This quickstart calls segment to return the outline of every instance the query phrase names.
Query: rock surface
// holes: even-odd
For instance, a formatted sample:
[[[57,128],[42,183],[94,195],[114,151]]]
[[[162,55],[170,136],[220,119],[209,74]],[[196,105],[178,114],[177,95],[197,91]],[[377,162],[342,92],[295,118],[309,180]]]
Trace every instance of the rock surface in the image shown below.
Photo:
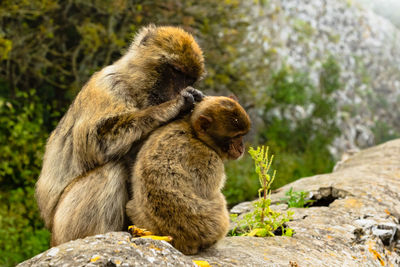
[[[172,266],[194,266],[192,260],[185,256],[180,252],[174,249],[168,242],[149,239],[137,238],[132,238],[130,234],[126,232],[112,232],[106,234],[93,236],[68,242],[52,248],[18,265],[19,266],[109,266]]]
[[[127,233],[111,233],[70,242],[51,249],[21,264],[20,266],[90,266],[94,265],[121,266],[193,266],[192,260],[206,260],[213,266],[400,266],[400,139],[359,152],[338,165],[335,172],[301,179],[280,189],[271,196],[275,208],[282,210],[287,209],[286,205],[278,204],[284,193],[292,187],[296,191],[302,190],[311,192],[316,202],[309,208],[294,208],[294,219],[287,224],[296,231],[293,237],[283,237],[279,236],[266,238],[250,237],[226,237],[215,246],[195,256],[185,256],[163,241],[131,239]],[[251,210],[251,203],[243,203],[231,210],[236,213],[241,214]]]
[[[229,237],[220,242],[216,247],[204,252],[196,257],[209,261],[213,266],[289,266],[291,261],[293,266],[336,266],[400,266],[400,140],[396,140],[360,152],[339,165],[333,173],[304,178],[280,188],[276,193],[271,196],[273,202],[278,203],[286,191],[292,187],[296,192],[301,190],[312,192],[313,198],[317,200],[312,207],[304,209],[294,208],[294,220],[288,223],[289,227],[295,230],[295,235],[291,237],[256,238],[252,237]],[[231,210],[236,213],[248,212],[251,208],[251,203],[242,203]]]

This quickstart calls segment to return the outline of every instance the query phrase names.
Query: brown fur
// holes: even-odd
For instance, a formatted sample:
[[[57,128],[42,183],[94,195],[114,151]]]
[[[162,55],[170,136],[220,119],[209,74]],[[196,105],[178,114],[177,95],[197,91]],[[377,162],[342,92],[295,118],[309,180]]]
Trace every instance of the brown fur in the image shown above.
[[[149,26],[140,31],[125,55],[115,63],[94,74],[78,95],[48,140],[41,174],[36,185],[36,196],[42,217],[52,233],[52,246],[74,239],[115,230],[122,230],[126,222],[124,211],[128,196],[127,184],[129,169],[125,162],[133,162],[141,143],[151,131],[174,118],[180,113],[187,110],[199,94],[197,90],[185,87],[191,85],[203,75],[204,69],[202,52],[192,36],[181,29],[173,27],[159,27]]]
[[[249,117],[240,105],[232,99],[224,97],[206,97],[203,101],[197,104],[192,115],[176,121],[156,130],[144,144],[139,153],[133,170],[132,183],[133,198],[127,204],[127,214],[134,224],[139,227],[145,228],[159,235],[169,235],[173,237],[172,244],[185,254],[196,254],[200,249],[207,248],[226,235],[229,225],[229,217],[225,199],[221,192],[225,179],[223,159],[232,158],[229,151],[224,150],[225,144],[217,141],[226,138],[231,140],[233,136],[246,134],[250,126]],[[211,121],[209,125],[201,125],[203,116],[207,116]]]

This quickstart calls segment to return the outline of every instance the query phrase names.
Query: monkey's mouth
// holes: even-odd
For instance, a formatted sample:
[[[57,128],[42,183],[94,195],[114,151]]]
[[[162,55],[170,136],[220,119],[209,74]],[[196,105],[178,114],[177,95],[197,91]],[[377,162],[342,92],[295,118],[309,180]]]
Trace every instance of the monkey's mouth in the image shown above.
[[[231,144],[229,149],[228,152],[229,159],[235,160],[238,159],[243,156],[244,152],[244,146],[236,146],[232,144]]]

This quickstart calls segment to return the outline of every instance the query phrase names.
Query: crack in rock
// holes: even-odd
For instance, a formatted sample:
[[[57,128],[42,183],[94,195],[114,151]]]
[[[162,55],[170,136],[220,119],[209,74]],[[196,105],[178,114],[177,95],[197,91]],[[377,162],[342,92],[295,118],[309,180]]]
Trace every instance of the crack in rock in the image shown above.
[[[309,205],[309,207],[316,207],[325,206],[327,207],[337,199],[341,199],[351,195],[350,193],[344,190],[335,188],[331,186],[332,187],[322,187],[317,190],[319,191],[316,191],[310,192],[310,199],[315,200],[314,202]]]

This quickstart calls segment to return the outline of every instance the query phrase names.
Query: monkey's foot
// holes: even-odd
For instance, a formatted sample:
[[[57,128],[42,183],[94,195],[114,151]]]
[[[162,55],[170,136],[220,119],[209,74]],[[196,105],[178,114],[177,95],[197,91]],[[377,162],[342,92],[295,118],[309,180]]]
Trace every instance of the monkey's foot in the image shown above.
[[[170,236],[159,236],[155,235],[151,232],[145,229],[136,227],[135,225],[132,225],[128,227],[128,231],[133,237],[148,238],[156,240],[163,240],[168,242],[172,241],[172,237]]]

